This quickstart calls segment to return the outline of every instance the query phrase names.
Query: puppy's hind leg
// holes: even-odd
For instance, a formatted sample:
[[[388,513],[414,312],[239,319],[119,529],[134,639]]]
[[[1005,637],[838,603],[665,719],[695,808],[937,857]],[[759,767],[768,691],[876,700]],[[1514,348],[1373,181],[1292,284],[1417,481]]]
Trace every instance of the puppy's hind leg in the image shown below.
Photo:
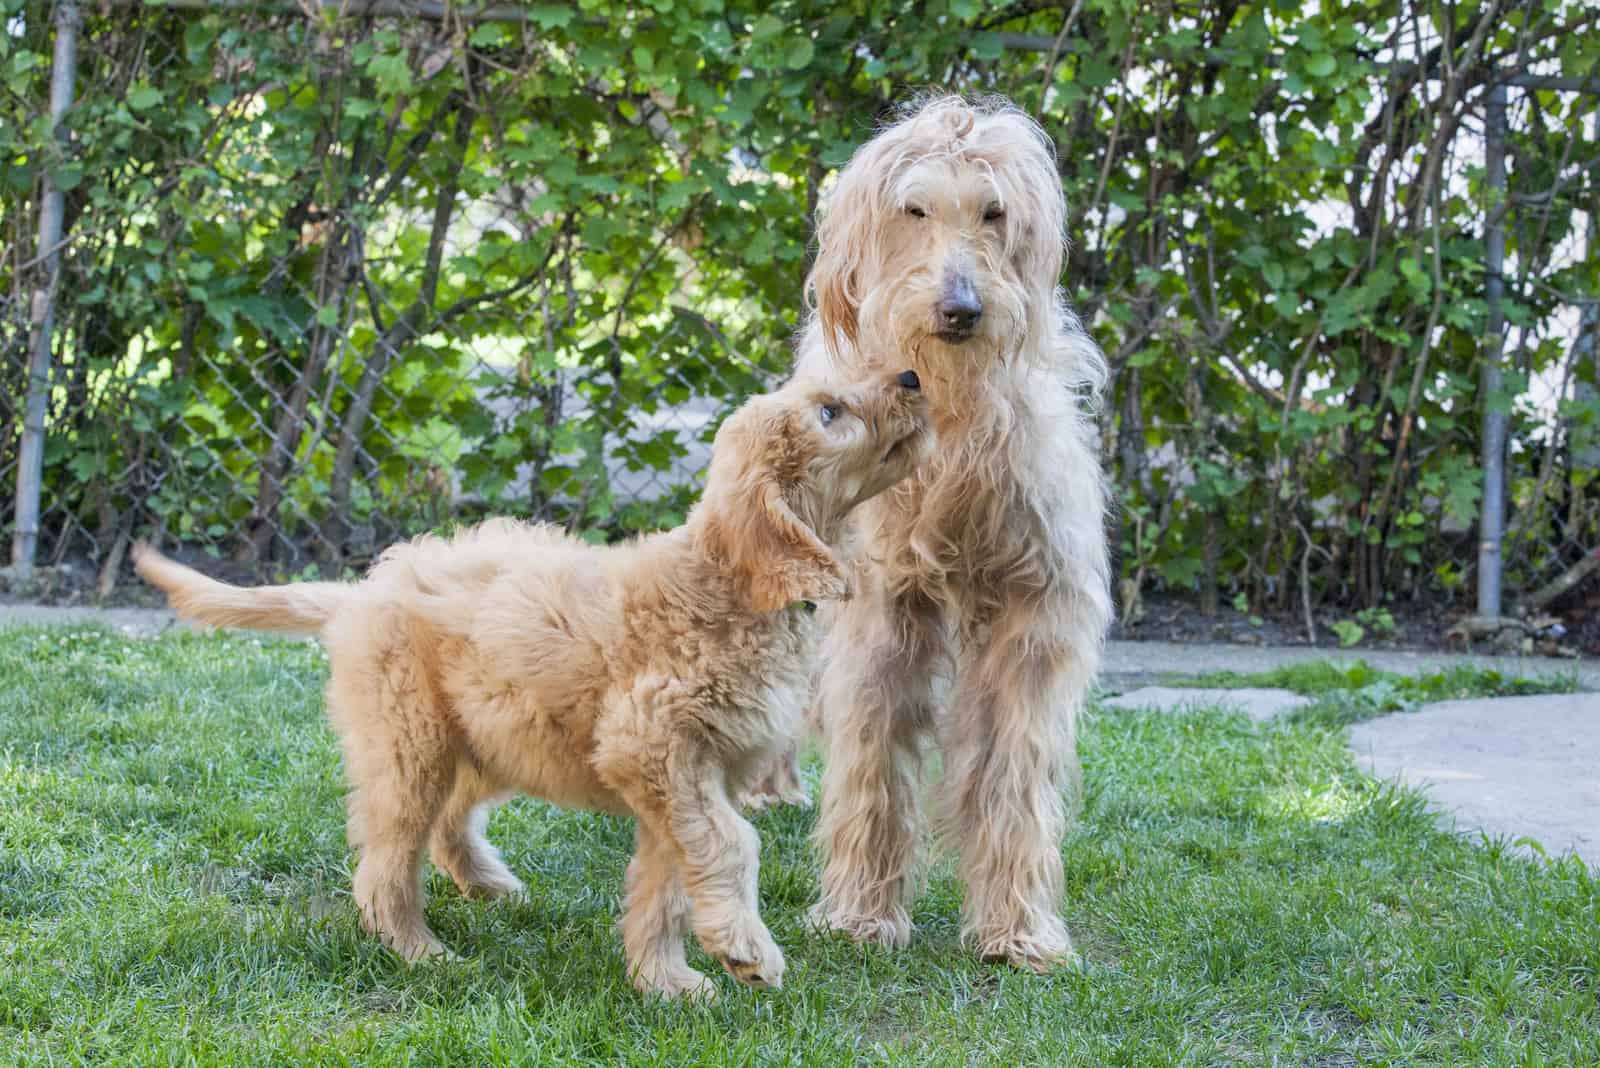
[[[502,797],[501,792],[488,782],[470,761],[464,759],[459,762],[452,791],[432,830],[428,847],[434,864],[449,875],[463,894],[491,899],[525,894],[524,886],[505,864],[499,852],[487,839],[484,833],[490,810]]]
[[[759,811],[779,803],[810,808],[812,800],[803,780],[799,762],[799,742],[790,740],[784,750],[770,758],[759,780],[745,790],[739,800],[739,807]]]
[[[360,825],[359,860],[353,883],[353,893],[364,926],[408,961],[450,955],[428,925],[423,910],[425,900],[421,875],[422,850],[430,828],[417,812],[428,802],[425,792],[397,776],[358,784],[350,800],[353,822]]]
[[[349,798],[350,838],[360,855],[352,891],[364,926],[408,961],[450,955],[426,923],[421,872],[422,852],[436,816],[450,793],[457,766],[456,738],[429,699],[432,690],[413,656],[370,640],[364,643],[371,659],[347,666],[336,659],[329,689],[329,709],[343,743],[347,773],[353,788]],[[380,632],[386,620],[373,621],[372,629]]]

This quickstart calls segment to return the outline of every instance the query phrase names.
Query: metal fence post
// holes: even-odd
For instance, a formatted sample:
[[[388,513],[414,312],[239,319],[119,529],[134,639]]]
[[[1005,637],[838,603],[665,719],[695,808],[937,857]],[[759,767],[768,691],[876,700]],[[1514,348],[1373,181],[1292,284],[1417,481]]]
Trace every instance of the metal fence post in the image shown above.
[[[30,312],[30,347],[23,429],[19,449],[12,564],[18,576],[27,577],[34,567],[39,528],[45,424],[51,374],[54,303],[58,288],[63,220],[63,195],[46,171],[44,175],[37,252],[42,277],[33,290]],[[58,0],[55,12],[55,32],[50,97],[51,133],[58,133],[61,120],[71,104],[75,78],[77,37],[81,19],[75,0]]]
[[[1600,292],[1590,294],[1580,313],[1578,336],[1574,344],[1572,363],[1574,370],[1574,398],[1582,408],[1600,403],[1600,316]],[[1575,436],[1571,452],[1571,461],[1575,466],[1600,469],[1600,427],[1590,425],[1574,428]],[[1587,258],[1600,257],[1600,212],[1591,210],[1589,214],[1585,248]],[[1591,116],[1591,140],[1600,143],[1600,105]]]
[[[1486,285],[1487,327],[1481,385],[1483,407],[1482,446],[1483,475],[1477,584],[1477,615],[1492,620],[1501,614],[1502,556],[1505,498],[1505,459],[1508,413],[1496,407],[1495,399],[1502,389],[1501,361],[1504,347],[1503,268],[1505,237],[1505,137],[1507,92],[1503,83],[1490,88],[1487,106],[1486,150],[1486,184],[1489,194],[1486,240]]]

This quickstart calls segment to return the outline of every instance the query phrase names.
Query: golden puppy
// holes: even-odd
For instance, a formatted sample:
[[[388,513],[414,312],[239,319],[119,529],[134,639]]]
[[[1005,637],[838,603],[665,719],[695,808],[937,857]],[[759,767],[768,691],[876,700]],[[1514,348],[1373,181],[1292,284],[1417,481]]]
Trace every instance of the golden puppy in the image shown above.
[[[814,625],[802,601],[847,597],[848,580],[833,547],[850,509],[908,476],[930,445],[916,374],[903,371],[840,390],[802,379],[750,401],[726,421],[716,438],[704,496],[683,527],[616,547],[591,547],[551,527],[495,519],[447,540],[428,536],[389,549],[360,584],[314,583],[247,589],[217,583],[140,545],[133,556],[140,575],[167,593],[180,616],[217,625],[320,634],[332,660],[327,700],[351,782],[349,833],[360,854],[353,890],[364,924],[408,960],[446,953],[424,918],[420,860],[424,847],[463,891],[498,896],[523,890],[483,833],[489,806],[519,790],[562,804],[637,816],[637,850],[627,870],[621,927],[629,972],[638,989],[669,995],[712,993],[708,979],[687,965],[682,939],[688,931],[739,981],[758,987],[779,987],[786,962],[757,911],[758,836],[731,803],[798,726]]]

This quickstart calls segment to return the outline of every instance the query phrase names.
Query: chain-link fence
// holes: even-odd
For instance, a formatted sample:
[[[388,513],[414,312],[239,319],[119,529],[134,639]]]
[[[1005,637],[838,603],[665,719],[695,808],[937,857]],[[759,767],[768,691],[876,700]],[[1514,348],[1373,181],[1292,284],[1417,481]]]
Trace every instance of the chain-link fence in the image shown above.
[[[1388,606],[1466,616],[1482,603],[1497,433],[1505,437],[1497,594],[1532,614],[1586,611],[1600,536],[1595,217],[1600,136],[1580,119],[1597,86],[1582,41],[1596,14],[1561,2],[1468,11],[1452,30],[1413,4],[1393,20],[1201,11],[1234,21],[1201,48],[1156,12],[1123,20],[1104,2],[967,14],[942,29],[888,3],[849,18],[825,5],[713,13],[532,7],[260,1],[218,13],[204,0],[4,1],[9,133],[0,331],[0,524],[36,538],[36,564],[92,571],[109,590],[136,536],[208,552],[255,576],[346,571],[406,534],[501,511],[547,519],[600,539],[677,522],[693,498],[719,416],[786,369],[815,204],[828,172],[915,83],[1008,92],[1059,141],[1074,241],[1066,278],[1115,371],[1102,428],[1119,501],[1116,540],[1125,620],[1136,623],[1150,594],[1304,620],[1310,635],[1353,616],[1377,631]],[[28,360],[46,308],[53,314],[44,371],[38,523],[16,507],[29,389]],[[52,138],[46,91],[59,26],[78,26],[73,100]],[[1505,178],[1487,173],[1489,98],[1506,100]],[[39,239],[51,189],[62,201],[60,248]]]
[[[796,309],[775,308],[748,282],[696,262],[702,222],[692,198],[664,213],[636,203],[611,217],[581,197],[616,185],[599,166],[516,116],[505,78],[471,65],[433,99],[384,90],[362,49],[385,45],[420,69],[388,72],[406,80],[467,56],[444,26],[367,24],[356,41],[293,14],[217,27],[184,15],[131,11],[138,33],[94,18],[79,58],[79,115],[64,151],[76,167],[109,166],[126,172],[99,203],[79,203],[54,287],[44,486],[37,562],[90,562],[113,580],[130,538],[148,534],[278,574],[312,565],[358,566],[397,537],[490,512],[517,512],[602,536],[674,523],[686,510],[720,415],[771,379]],[[7,385],[21,386],[26,338],[38,334],[18,285],[7,309]],[[669,167],[675,147],[642,116],[636,126],[644,163]],[[193,112],[191,124],[165,122],[162,141],[141,138],[154,110]],[[14,481],[17,437],[9,434],[3,472]],[[50,288],[29,261],[13,277]],[[89,129],[121,147],[76,141]],[[283,52],[253,43],[259,33],[275,37]],[[123,158],[93,160],[102,146]]]

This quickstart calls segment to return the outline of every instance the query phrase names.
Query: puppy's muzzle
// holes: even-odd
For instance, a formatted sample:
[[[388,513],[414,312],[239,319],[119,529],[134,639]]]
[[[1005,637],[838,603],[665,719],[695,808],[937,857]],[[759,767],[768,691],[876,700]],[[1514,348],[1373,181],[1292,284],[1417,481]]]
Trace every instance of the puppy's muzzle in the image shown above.
[[[921,442],[928,429],[927,402],[921,391],[920,378],[914,370],[908,368],[894,376],[894,385],[885,396],[884,422],[885,436],[892,440],[881,461],[887,464],[897,458],[922,451]]]

